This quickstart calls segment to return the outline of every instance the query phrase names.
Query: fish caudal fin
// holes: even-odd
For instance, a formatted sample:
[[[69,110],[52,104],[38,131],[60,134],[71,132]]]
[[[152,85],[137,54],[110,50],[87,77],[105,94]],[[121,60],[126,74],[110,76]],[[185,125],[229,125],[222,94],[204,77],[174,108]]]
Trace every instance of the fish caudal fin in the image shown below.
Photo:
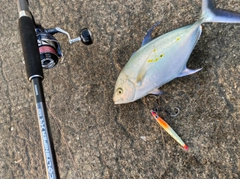
[[[219,9],[215,8],[215,6],[213,2],[213,0],[202,0],[202,13],[201,18],[203,19],[203,23],[206,22],[212,22],[229,23],[240,23],[240,14],[233,12],[221,9]]]

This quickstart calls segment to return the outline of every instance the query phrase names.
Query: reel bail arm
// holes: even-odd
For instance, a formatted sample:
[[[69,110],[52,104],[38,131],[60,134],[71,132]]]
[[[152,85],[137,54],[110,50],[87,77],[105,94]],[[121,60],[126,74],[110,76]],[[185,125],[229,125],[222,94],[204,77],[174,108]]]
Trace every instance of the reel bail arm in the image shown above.
[[[71,38],[68,32],[58,27],[55,28],[47,29],[44,30],[45,32],[50,34],[53,35],[57,33],[61,33],[67,35],[70,44],[80,41],[84,44],[87,45],[91,45],[93,43],[93,39],[91,31],[89,29],[85,28],[81,30],[80,35],[79,37],[72,39]]]

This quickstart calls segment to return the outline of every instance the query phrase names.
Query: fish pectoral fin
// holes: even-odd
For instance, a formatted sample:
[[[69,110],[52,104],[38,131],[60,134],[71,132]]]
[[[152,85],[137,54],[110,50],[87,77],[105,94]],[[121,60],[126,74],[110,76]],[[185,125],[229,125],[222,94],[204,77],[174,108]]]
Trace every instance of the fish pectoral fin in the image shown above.
[[[197,70],[188,69],[187,67],[176,77],[181,77],[193,74],[201,70],[203,68],[195,69]]]
[[[153,90],[149,92],[149,94],[156,95],[161,95],[165,93],[157,88],[154,88]]]
[[[150,42],[152,39],[151,35],[155,27],[159,25],[161,21],[156,22],[150,29],[149,29],[142,42],[142,45],[140,46],[143,46]]]
[[[146,73],[145,69],[144,71],[140,71],[138,74],[136,81],[136,82],[138,86],[141,85],[143,79]]]
[[[139,71],[137,76],[136,81],[138,84],[142,82],[144,78],[148,71],[149,72],[151,68],[152,67],[156,64],[154,63],[149,63],[147,59],[142,65]],[[149,57],[151,54],[150,52],[150,54]]]
[[[144,77],[146,74],[149,68],[149,65],[146,63],[144,63],[140,69],[138,75],[137,74],[137,79],[136,80],[137,84],[141,84],[142,80],[143,82]]]

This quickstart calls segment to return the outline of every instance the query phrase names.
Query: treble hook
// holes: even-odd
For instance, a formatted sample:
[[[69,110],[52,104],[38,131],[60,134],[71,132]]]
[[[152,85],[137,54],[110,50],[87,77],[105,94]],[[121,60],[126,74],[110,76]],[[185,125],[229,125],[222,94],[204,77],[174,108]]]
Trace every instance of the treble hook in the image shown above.
[[[175,117],[179,115],[180,111],[181,110],[177,107],[174,107],[174,111],[178,110],[177,111],[175,114],[170,114],[171,117]]]

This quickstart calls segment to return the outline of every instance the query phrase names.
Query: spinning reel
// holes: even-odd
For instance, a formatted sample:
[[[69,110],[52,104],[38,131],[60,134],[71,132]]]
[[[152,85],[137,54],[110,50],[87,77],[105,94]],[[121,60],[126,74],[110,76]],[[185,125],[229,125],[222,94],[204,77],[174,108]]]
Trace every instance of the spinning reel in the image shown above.
[[[54,34],[59,33],[64,34],[68,36],[69,42],[71,44],[78,41],[82,41],[84,45],[89,45],[93,43],[92,33],[86,28],[81,30],[80,37],[74,38],[76,39],[71,39],[70,35],[65,31],[57,27],[55,28],[45,29],[40,25],[35,23],[34,17],[29,9],[29,5],[28,0],[18,0],[18,10],[19,18],[18,22],[24,60],[28,80],[32,83],[35,101],[40,133],[44,159],[46,170],[46,174],[48,179],[59,179],[60,176],[57,164],[56,154],[54,148],[47,111],[42,83],[44,77],[43,72],[43,68],[48,69],[53,68],[57,64],[59,60],[63,55],[61,49],[60,44],[54,36]]]
[[[62,53],[60,44],[57,40],[53,35],[57,33],[61,33],[67,35],[69,40],[70,45],[71,44],[80,41],[85,45],[89,45],[93,43],[93,39],[92,34],[90,30],[86,28],[82,29],[80,33],[80,37],[79,37],[72,39],[71,38],[68,32],[65,31],[58,27],[49,29],[45,29],[40,25],[36,25],[35,30],[37,38],[37,41],[39,49],[42,68],[47,69],[53,68],[58,62],[61,57],[63,57],[63,53]]]

